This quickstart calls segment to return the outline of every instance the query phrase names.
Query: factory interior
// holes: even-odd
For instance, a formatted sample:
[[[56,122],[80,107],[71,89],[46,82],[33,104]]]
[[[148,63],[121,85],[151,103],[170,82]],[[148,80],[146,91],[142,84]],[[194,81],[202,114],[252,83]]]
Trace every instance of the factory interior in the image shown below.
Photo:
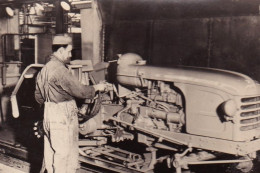
[[[86,109],[79,126],[79,165],[78,173],[92,172],[171,173],[234,173],[247,172],[256,173],[260,172],[260,104],[260,15],[260,0],[255,0],[0,0],[0,109],[0,172],[38,173],[42,167],[43,157],[43,132],[42,128],[43,110],[35,100],[34,96],[35,86],[35,78],[52,53],[52,40],[54,35],[66,33],[72,37],[72,57],[67,69],[85,85],[91,85],[106,81],[111,87],[104,93],[98,93],[95,99],[90,100],[86,103],[81,100],[77,101],[78,107]]]

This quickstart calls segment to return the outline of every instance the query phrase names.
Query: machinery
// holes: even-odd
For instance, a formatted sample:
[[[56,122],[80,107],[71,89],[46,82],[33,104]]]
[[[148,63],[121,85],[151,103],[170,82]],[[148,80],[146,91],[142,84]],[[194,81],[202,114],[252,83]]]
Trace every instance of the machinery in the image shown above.
[[[244,172],[248,172],[253,167],[252,160],[256,158],[256,153],[260,148],[260,87],[258,83],[247,76],[239,73],[217,69],[190,67],[182,67],[166,68],[146,65],[145,61],[136,54],[128,53],[119,57],[116,76],[117,83],[109,84],[105,93],[98,93],[95,99],[79,102],[80,134],[79,150],[81,155],[80,161],[100,167],[115,172],[153,172],[157,164],[164,164],[171,168],[175,168],[177,173],[181,173],[182,169],[188,169],[189,165],[229,163],[238,163],[237,168]],[[34,78],[42,65],[30,65],[23,73],[11,97],[14,117],[18,117],[21,103],[17,102],[17,94],[21,85],[26,78]],[[96,82],[88,71],[92,83]],[[35,129],[39,129],[38,123]],[[38,137],[41,132],[37,131]],[[77,71],[83,73],[82,69]]]

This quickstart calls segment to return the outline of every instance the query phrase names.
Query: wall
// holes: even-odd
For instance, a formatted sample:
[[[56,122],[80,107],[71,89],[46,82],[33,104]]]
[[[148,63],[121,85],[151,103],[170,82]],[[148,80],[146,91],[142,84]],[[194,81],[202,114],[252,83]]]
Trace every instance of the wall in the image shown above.
[[[143,21],[119,21],[115,22],[108,27],[106,32],[110,34],[106,39],[106,56],[107,60],[113,60],[117,54],[129,52],[134,52],[139,54],[151,64],[172,66],[173,65],[180,65],[199,66],[221,68],[244,73],[259,81],[260,81],[259,64],[260,66],[260,16],[239,16],[237,17],[225,17],[207,18],[185,19],[165,20]]]
[[[213,50],[212,55],[211,66],[214,67],[228,69],[244,73],[250,76],[259,81],[260,81],[260,73],[259,69],[260,61],[260,31],[259,33],[260,25],[260,16],[247,16],[249,17],[227,18],[218,18],[214,21],[213,44]]]
[[[80,10],[81,18],[81,39],[82,59],[85,60],[92,60],[92,64],[96,64],[102,61],[103,57],[103,48],[102,43],[103,45],[102,39],[103,41],[102,28],[102,21],[99,10],[97,6],[97,3],[98,2],[94,1],[91,3],[91,7],[87,8],[84,8]]]
[[[149,27],[149,23],[147,22],[120,22],[113,25],[107,27],[108,30],[108,27],[110,31],[107,31],[106,35],[108,40],[106,44],[108,47],[107,51],[108,57],[112,58],[112,57],[118,55],[116,54],[121,54],[129,52],[134,52],[146,57],[147,58],[148,53],[148,49],[146,49],[146,45],[148,45],[147,41],[146,41],[149,37],[148,35],[147,37],[148,30],[147,32],[147,27]]]

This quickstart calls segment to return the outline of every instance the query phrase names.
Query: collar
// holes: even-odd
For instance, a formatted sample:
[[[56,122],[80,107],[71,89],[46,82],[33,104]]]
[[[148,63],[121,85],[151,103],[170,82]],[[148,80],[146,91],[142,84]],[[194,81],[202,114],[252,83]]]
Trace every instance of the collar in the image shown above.
[[[50,56],[50,61],[56,61],[60,63],[66,67],[67,68],[68,68],[68,64],[66,64],[59,59],[58,57],[53,54],[51,55]]]
[[[57,61],[63,64],[64,65],[66,65],[64,62],[59,59],[56,55],[52,54],[51,56],[50,54],[50,59],[54,61]]]

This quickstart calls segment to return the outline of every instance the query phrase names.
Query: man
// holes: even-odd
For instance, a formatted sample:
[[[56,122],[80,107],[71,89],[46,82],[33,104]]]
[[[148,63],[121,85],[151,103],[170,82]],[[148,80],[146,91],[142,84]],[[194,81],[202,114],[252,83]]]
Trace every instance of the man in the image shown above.
[[[43,124],[45,133],[44,138],[44,158],[45,166],[48,172],[49,173],[75,173],[78,165],[78,126],[77,107],[74,98],[86,99],[87,98],[93,98],[96,91],[101,91],[105,89],[105,85],[101,84],[90,86],[82,85],[69,71],[66,67],[66,64],[70,62],[72,46],[72,39],[67,35],[58,35],[53,37],[53,46],[52,44],[53,53],[50,57],[50,61],[42,68],[37,77],[35,95],[36,101],[40,104],[44,104],[44,119]]]

